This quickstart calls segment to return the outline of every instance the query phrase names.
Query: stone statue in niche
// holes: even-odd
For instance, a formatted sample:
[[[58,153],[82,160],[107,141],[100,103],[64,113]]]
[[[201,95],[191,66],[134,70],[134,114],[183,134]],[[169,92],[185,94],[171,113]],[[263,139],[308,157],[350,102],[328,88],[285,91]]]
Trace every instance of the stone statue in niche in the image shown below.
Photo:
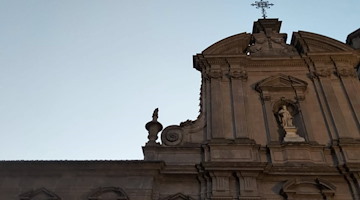
[[[294,127],[293,124],[293,118],[289,111],[288,111],[286,106],[284,105],[283,105],[281,110],[278,112],[279,118],[282,124],[282,127]]]
[[[281,109],[277,113],[282,127],[286,133],[284,138],[284,142],[304,142],[305,140],[305,139],[297,134],[297,129],[293,124],[293,117],[287,108],[286,105],[283,105]]]

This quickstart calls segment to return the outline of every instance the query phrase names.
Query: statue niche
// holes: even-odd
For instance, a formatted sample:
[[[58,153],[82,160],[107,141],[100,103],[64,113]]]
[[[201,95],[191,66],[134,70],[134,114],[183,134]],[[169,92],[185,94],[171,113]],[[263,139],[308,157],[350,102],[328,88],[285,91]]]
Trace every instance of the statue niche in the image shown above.
[[[305,142],[306,129],[301,112],[299,112],[299,107],[304,99],[307,88],[307,82],[292,76],[283,74],[277,74],[264,79],[255,84],[255,88],[260,94],[260,98],[263,103],[264,115],[266,122],[267,130],[269,142],[279,143],[280,142]]]
[[[295,121],[300,121],[295,119],[295,116],[300,114],[299,113],[297,107],[293,104],[288,101],[281,100],[281,101],[274,105],[274,114],[277,119],[279,125],[283,131],[284,133],[283,141],[286,142],[305,142],[304,138],[298,135],[297,130],[298,132],[298,127],[295,126]]]

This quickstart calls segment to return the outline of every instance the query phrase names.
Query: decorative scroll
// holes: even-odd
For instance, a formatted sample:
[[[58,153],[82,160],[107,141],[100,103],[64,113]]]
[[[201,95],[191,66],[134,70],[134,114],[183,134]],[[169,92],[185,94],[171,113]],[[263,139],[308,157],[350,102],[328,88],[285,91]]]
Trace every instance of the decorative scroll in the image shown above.
[[[182,127],[177,126],[173,125],[175,126],[170,126],[164,129],[164,130],[161,135],[161,139],[163,144],[170,146],[174,146],[177,145],[181,143],[183,138],[183,132],[181,128]]]

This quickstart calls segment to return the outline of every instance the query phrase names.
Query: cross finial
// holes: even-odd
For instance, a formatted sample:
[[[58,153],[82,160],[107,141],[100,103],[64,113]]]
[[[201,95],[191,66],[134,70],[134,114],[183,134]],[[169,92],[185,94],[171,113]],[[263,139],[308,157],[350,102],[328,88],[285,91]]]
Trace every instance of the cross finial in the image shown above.
[[[254,1],[256,2],[251,4],[252,6],[256,6],[257,9],[260,8],[262,9],[262,16],[265,20],[267,16],[266,15],[266,10],[264,9],[269,8],[275,4],[270,3],[267,1],[259,0],[261,1]]]

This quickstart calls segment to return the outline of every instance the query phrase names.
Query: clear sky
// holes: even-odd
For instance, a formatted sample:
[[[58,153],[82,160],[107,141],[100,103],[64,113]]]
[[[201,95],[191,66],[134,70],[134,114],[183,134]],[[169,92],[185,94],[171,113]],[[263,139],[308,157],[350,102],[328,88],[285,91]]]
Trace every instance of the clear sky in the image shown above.
[[[143,159],[141,146],[147,142],[147,132],[144,127],[151,118],[153,110],[159,106],[159,120],[164,127],[197,117],[199,108],[200,73],[192,68],[192,55],[199,53],[212,44],[226,37],[239,33],[252,31],[252,25],[261,15],[260,10],[249,5],[254,1],[242,0],[0,0],[0,160],[44,160],[131,159]],[[328,36],[344,42],[348,34],[360,27],[360,0],[300,0],[271,0],[276,5],[268,10],[268,18],[278,18],[283,21],[281,32],[287,33],[290,39],[293,31],[303,30]]]

